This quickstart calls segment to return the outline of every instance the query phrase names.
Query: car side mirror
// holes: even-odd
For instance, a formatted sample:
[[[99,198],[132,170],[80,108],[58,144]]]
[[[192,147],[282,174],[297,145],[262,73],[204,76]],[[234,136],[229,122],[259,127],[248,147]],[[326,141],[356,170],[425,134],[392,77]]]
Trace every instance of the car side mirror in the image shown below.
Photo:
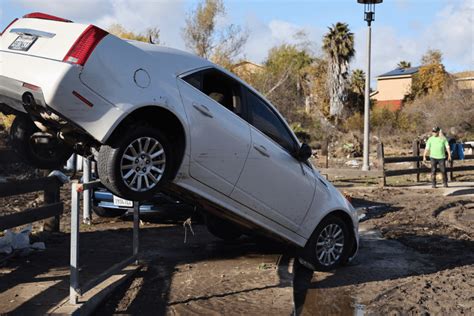
[[[299,149],[297,153],[297,157],[296,157],[299,161],[304,162],[308,160],[312,155],[312,150],[310,146],[308,144],[304,143],[303,143]]]

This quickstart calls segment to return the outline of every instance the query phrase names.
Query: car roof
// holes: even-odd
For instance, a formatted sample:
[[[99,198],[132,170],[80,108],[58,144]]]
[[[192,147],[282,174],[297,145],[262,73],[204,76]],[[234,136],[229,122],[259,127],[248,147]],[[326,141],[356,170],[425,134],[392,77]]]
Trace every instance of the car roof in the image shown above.
[[[128,43],[144,51],[157,58],[157,61],[160,65],[165,70],[174,74],[177,75],[196,69],[215,65],[209,61],[196,55],[176,49],[138,41],[127,40]]]

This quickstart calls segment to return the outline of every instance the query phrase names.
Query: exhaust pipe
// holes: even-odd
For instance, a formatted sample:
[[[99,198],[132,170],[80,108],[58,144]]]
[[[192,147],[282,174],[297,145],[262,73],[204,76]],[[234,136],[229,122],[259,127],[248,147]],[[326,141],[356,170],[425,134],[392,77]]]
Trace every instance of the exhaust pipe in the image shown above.
[[[23,105],[28,107],[36,105],[36,103],[32,94],[28,92],[26,92],[22,95],[22,99]]]

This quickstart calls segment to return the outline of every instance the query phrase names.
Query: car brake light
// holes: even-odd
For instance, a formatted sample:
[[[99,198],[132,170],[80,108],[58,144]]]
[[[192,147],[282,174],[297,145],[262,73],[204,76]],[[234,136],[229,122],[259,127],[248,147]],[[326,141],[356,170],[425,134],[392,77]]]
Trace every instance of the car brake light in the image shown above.
[[[59,17],[43,13],[38,12],[34,12],[23,16],[23,18],[32,18],[50,20],[64,22],[73,22],[70,20],[64,19]]]
[[[4,34],[3,33],[15,23],[18,19],[19,18],[16,18],[8,25],[7,26],[0,34],[0,36]]]
[[[90,25],[78,38],[64,58],[62,62],[67,62],[84,66],[87,60],[95,48],[102,39],[110,33],[101,29],[95,26]]]

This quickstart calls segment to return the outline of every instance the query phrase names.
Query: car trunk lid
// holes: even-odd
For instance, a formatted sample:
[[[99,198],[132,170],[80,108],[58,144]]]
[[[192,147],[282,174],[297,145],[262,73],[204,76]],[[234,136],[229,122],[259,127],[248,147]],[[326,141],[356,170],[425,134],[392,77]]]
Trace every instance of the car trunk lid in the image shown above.
[[[68,61],[65,58],[84,31],[90,26],[76,23],[72,23],[68,20],[45,14],[39,13],[29,14],[18,20],[14,20],[4,31],[0,37],[0,51],[56,60],[61,61]]]

